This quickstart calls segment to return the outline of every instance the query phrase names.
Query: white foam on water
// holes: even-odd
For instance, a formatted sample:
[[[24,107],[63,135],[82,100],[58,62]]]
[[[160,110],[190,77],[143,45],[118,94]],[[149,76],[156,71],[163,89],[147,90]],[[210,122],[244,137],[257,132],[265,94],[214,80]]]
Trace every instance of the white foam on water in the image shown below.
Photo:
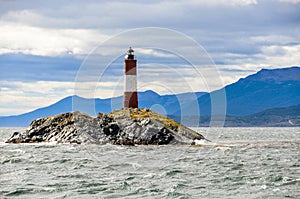
[[[198,140],[199,139],[195,139],[194,142],[195,145],[198,146],[212,145],[217,144],[212,142],[211,142],[204,139]]]

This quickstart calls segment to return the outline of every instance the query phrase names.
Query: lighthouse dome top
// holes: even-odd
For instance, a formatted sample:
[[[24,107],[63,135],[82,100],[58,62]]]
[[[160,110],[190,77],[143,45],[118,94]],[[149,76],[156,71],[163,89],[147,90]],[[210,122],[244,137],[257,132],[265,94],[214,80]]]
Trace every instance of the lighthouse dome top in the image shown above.
[[[127,49],[128,54],[133,54],[134,51],[130,46],[128,50]]]
[[[130,46],[129,49],[127,51],[127,56],[126,54],[125,59],[134,59],[134,51]]]

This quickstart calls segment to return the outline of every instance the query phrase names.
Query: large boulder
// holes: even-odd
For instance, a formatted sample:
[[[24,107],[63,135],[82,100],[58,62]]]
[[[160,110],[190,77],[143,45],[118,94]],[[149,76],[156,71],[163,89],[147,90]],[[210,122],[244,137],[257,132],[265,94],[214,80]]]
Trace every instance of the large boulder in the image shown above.
[[[54,141],[60,143],[94,143],[103,144],[108,143],[124,145],[134,145],[141,144],[146,145],[150,144],[154,145],[177,144],[194,144],[195,141],[205,139],[202,135],[164,116],[158,114],[148,109],[134,109],[131,108],[127,109],[116,110],[109,114],[105,114],[99,113],[97,117],[94,118],[80,112],[67,113],[34,120],[25,132],[16,132],[5,142],[10,143],[25,143],[48,142]]]

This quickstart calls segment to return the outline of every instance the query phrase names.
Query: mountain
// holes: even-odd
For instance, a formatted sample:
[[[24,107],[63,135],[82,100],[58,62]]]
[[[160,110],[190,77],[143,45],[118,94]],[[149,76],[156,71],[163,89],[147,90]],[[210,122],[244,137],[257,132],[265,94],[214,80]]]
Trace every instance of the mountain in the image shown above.
[[[254,114],[243,116],[226,116],[224,126],[227,127],[300,127],[300,103],[299,105],[282,108],[278,108],[268,109]],[[195,116],[187,116],[187,121],[185,125],[192,126],[197,126],[206,127],[210,126],[211,116],[201,116],[199,122],[199,117]],[[180,117],[172,116],[170,117],[176,121],[180,121]]]
[[[300,126],[300,103],[299,105],[287,107],[285,108],[278,108],[268,109],[264,111],[250,115],[246,116],[227,116],[226,119],[225,126],[232,126],[230,127],[237,126],[271,126],[276,127],[274,126],[287,127],[293,127]]]
[[[241,79],[234,83],[225,87],[225,88],[209,93],[198,98],[197,102],[199,105],[201,112],[201,116],[211,115],[211,96],[220,96],[222,92],[226,92],[227,110],[225,114],[235,116],[243,116],[253,114],[267,109],[292,106],[300,103],[300,67],[289,67],[291,68],[275,69],[263,69],[257,73]],[[185,104],[184,108],[187,113],[199,108],[194,105]],[[181,115],[179,111],[175,111],[172,115],[177,116]]]
[[[21,126],[27,126],[35,119],[68,112],[76,111],[80,111],[88,114],[94,116],[98,115],[98,112],[109,113],[113,110],[122,108],[123,102],[123,96],[113,98],[101,99],[98,98],[94,99],[90,99],[84,98],[74,95],[65,98],[49,106],[37,109],[33,111],[24,114],[13,116],[0,116],[0,126],[12,126],[16,127]],[[144,92],[139,92],[139,107],[151,108],[155,111],[167,115],[176,110],[180,110],[180,104],[184,104],[189,103],[190,99],[194,99],[191,97],[197,98],[207,93],[202,92],[190,93],[186,93],[174,95],[166,95],[162,96],[154,92],[149,90]]]
[[[227,98],[227,115],[244,115],[253,114],[260,111],[267,109],[281,107],[286,107],[295,105],[299,104],[300,100],[300,67],[293,67],[289,68],[268,70],[264,69],[260,71],[256,74],[246,77],[248,78],[241,79],[236,83],[225,87]]]
[[[242,79],[219,90],[208,93],[201,92],[191,93],[186,93],[174,95],[160,95],[152,91],[139,92],[139,107],[149,108],[161,114],[167,115],[174,119],[179,118],[183,115],[188,123],[200,116],[203,123],[208,122],[211,114],[211,96],[221,97],[222,92],[226,92],[227,112],[227,119],[233,118],[232,121],[241,116],[252,115],[268,109],[281,108],[298,105],[300,102],[300,67],[289,67],[291,68],[275,69],[268,70],[264,69],[254,74]],[[4,116],[0,117],[0,126],[28,126],[30,122],[34,119],[77,110],[96,117],[98,112],[108,113],[114,110],[122,108],[123,100],[122,96],[118,97],[103,99],[88,99],[77,96],[69,96],[49,106],[35,110],[31,112],[15,116]],[[254,116],[247,118],[253,120]],[[296,114],[300,115],[299,110]],[[282,108],[278,110],[284,111]]]

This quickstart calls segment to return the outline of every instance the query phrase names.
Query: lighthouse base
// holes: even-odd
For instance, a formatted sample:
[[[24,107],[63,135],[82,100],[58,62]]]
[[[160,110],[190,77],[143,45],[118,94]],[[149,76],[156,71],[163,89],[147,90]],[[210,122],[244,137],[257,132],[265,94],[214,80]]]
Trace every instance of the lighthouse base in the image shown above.
[[[124,108],[138,108],[138,96],[137,92],[124,92],[124,96],[123,105]]]

